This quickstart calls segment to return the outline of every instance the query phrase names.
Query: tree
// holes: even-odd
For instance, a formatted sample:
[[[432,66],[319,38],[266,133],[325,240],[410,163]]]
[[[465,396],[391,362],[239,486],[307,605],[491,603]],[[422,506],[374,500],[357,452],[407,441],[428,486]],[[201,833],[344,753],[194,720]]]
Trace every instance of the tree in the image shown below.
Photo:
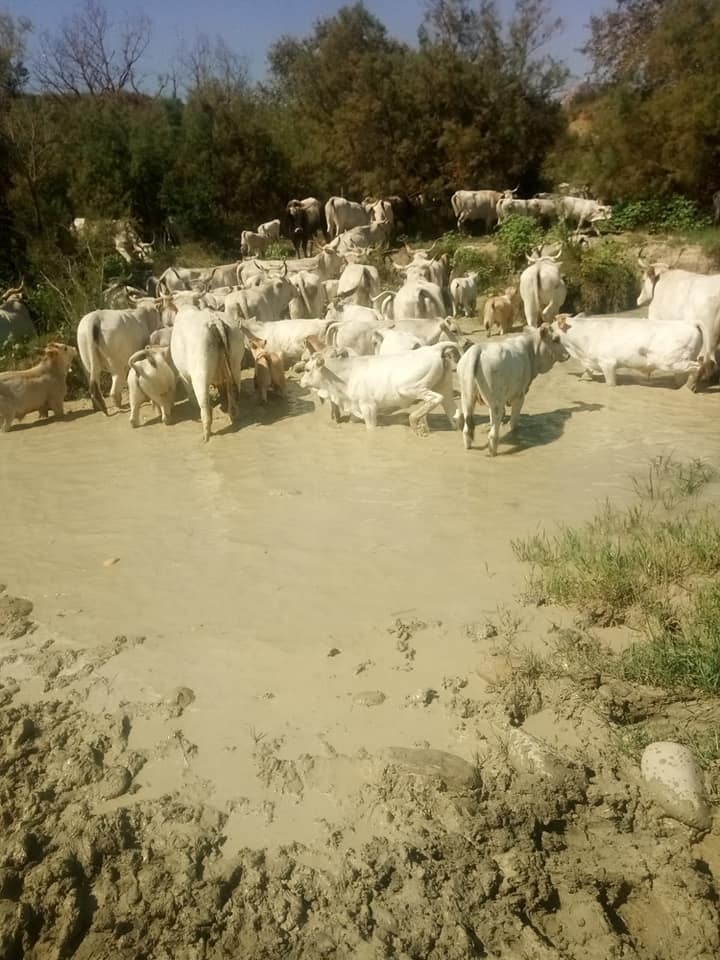
[[[15,18],[5,12],[0,12],[0,96],[12,96],[19,93],[27,81],[28,73],[24,63],[25,47],[25,38],[32,28],[29,20],[23,17]]]
[[[604,79],[572,109],[583,113],[583,122],[570,124],[577,129],[570,142],[559,143],[549,161],[550,168],[567,178],[575,176],[578,169],[609,200],[683,193],[707,205],[712,192],[720,187],[720,74],[717,67],[720,57],[720,7],[715,0],[616,0],[615,7],[602,17],[594,18],[586,50],[593,56],[594,74]]]
[[[657,24],[663,11],[668,5],[668,0],[615,0],[615,7],[601,15],[593,15],[590,19],[590,36],[581,51],[592,59],[594,80],[603,83],[625,81],[642,82],[649,38]]]
[[[138,92],[137,66],[147,47],[150,37],[150,21],[146,15],[139,13],[118,24],[111,21],[106,8],[96,0],[83,0],[75,13],[63,22],[58,35],[42,34],[40,41],[40,55],[35,64],[35,73],[42,89],[57,94],[89,95],[96,97],[128,90]]]

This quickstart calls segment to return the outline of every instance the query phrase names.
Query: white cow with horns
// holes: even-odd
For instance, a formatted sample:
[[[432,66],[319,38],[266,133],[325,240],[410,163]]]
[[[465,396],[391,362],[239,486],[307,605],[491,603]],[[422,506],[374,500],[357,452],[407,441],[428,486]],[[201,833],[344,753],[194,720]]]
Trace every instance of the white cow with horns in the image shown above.
[[[490,456],[496,456],[500,429],[506,406],[511,406],[510,433],[515,431],[526,394],[536,376],[549,371],[555,363],[568,359],[568,354],[561,342],[559,334],[543,323],[539,328],[528,329],[503,341],[489,344],[475,344],[464,353],[458,365],[458,376],[461,392],[461,423],[465,448],[470,449],[474,436],[474,408],[479,396],[487,406],[490,413],[490,426],[488,436],[488,452]]]

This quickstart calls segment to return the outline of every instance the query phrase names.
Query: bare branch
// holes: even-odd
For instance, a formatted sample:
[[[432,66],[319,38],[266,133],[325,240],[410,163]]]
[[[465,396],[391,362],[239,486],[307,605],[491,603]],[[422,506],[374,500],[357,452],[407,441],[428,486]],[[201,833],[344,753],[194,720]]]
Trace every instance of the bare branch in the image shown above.
[[[106,8],[96,0],[84,0],[76,12],[63,22],[57,35],[43,34],[40,39],[40,56],[35,65],[35,71],[41,86],[48,91],[63,95],[69,94],[99,96],[128,89],[137,89],[136,66],[148,47],[150,36],[150,20],[144,13],[138,13],[128,17],[119,25],[111,21]]]

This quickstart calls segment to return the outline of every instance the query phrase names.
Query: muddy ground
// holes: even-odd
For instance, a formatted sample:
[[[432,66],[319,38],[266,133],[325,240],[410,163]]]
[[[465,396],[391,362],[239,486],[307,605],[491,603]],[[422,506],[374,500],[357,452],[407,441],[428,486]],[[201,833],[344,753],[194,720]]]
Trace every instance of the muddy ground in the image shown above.
[[[675,720],[715,723],[714,705],[673,705],[661,692],[625,686],[600,674],[526,678],[520,650],[543,650],[574,623],[573,612],[522,604],[526,572],[514,559],[510,541],[541,528],[588,519],[607,495],[620,502],[631,495],[630,477],[660,452],[720,462],[714,391],[697,395],[662,385],[585,383],[568,363],[539,379],[529,396],[517,444],[502,443],[496,461],[463,446],[437,416],[427,440],[411,435],[401,414],[370,435],[359,424],[330,424],[327,412],[295,389],[289,406],[258,410],[249,392],[237,431],[218,415],[218,435],[202,447],[199,426],[180,407],[178,424],[166,429],[151,419],[134,432],[123,414],[105,419],[78,402],[65,422],[23,425],[2,438],[0,601],[0,958],[24,958],[371,958],[556,960],[716,958],[720,952],[720,832],[700,833],[664,817],[647,796],[626,739],[628,725]],[[527,735],[540,739],[550,760],[539,767],[527,760]],[[604,630],[603,640],[618,649],[633,640],[632,633]],[[706,787],[717,802],[720,778],[710,763]]]

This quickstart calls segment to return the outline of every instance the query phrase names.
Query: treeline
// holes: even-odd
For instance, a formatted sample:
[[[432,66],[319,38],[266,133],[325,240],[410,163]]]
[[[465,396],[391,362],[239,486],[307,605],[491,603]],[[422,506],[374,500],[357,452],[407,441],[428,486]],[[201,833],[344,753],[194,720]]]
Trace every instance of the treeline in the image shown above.
[[[26,57],[29,23],[0,13],[0,277],[12,278],[50,250],[72,249],[68,228],[74,217],[134,217],[149,240],[172,215],[184,235],[236,253],[240,230],[281,212],[290,196],[421,192],[441,210],[455,188],[518,186],[524,196],[563,180],[587,183],[606,202],[680,193],[705,205],[720,182],[720,4],[706,0],[618,0],[608,13],[592,20],[587,45],[594,73],[573,98],[560,98],[569,80],[566,66],[542,51],[561,25],[551,20],[546,0],[517,0],[509,22],[503,22],[493,0],[428,0],[415,47],[396,41],[361,2],[342,7],[335,16],[316,22],[304,38],[282,37],[268,50],[268,82],[251,83],[239,57],[224,43],[201,38],[171,66],[155,94],[139,81],[151,24],[142,16],[116,30],[97,0],[87,0],[54,36],[43,36],[35,64]]]

